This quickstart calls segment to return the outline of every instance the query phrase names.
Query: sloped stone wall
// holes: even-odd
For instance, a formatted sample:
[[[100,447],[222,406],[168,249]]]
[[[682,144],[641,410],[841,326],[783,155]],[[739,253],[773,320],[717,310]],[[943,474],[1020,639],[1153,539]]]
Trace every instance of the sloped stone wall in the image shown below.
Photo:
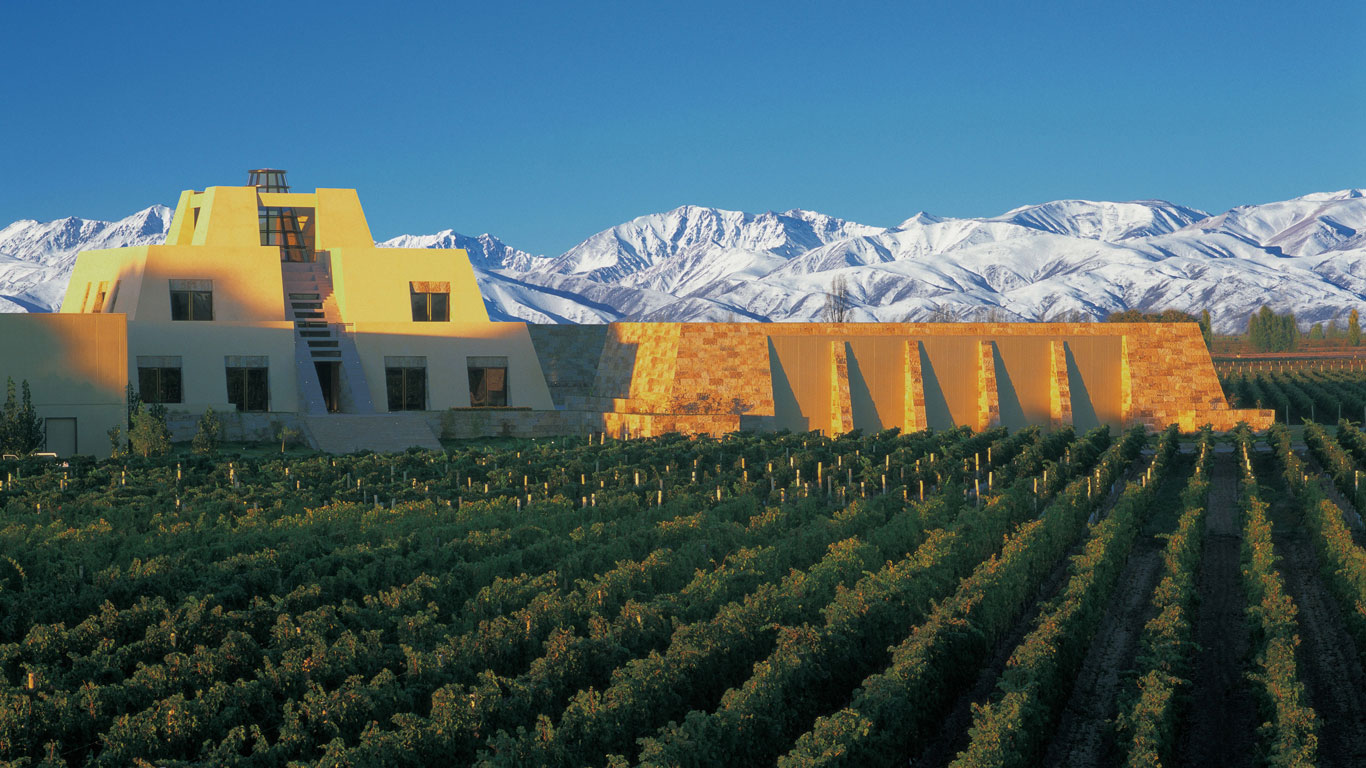
[[[924,394],[909,377],[920,375],[915,340],[928,337],[976,337],[979,341],[978,370],[972,372],[979,386],[979,428],[999,419],[991,345],[1022,336],[1050,338],[1049,355],[1037,363],[1050,376],[1057,401],[1052,409],[1053,424],[1070,423],[1071,407],[1063,356],[1068,340],[1119,336],[1121,352],[1117,361],[1122,421],[1160,429],[1173,422],[1190,431],[1206,423],[1225,431],[1241,420],[1263,429],[1271,423],[1270,411],[1229,410],[1196,324],[1059,324],[981,323],[926,324],[742,323],[621,323],[608,326],[590,396],[578,405],[603,413],[601,425],[638,434],[657,434],[675,429],[712,433],[739,428],[741,415],[755,425],[774,415],[768,337],[822,337],[831,339],[834,369],[828,425],[816,428],[846,429],[850,423],[840,401],[848,402],[848,360],[839,365],[846,346],[841,340],[866,336],[893,336],[905,338],[908,358],[896,375],[907,376],[908,428],[923,424]]]

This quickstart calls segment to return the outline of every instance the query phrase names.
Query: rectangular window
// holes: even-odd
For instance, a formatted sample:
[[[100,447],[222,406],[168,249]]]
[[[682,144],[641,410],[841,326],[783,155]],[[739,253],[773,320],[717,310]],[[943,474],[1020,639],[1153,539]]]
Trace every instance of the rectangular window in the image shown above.
[[[507,372],[507,357],[468,357],[467,362],[472,407],[506,407],[508,403]]]
[[[260,233],[260,245],[265,246],[276,246],[280,248],[282,261],[297,262],[316,262],[314,247],[313,209],[304,208],[280,207],[259,207],[258,212],[258,221]]]
[[[213,293],[211,280],[171,279],[170,287],[171,319],[175,321],[213,321]]]
[[[240,411],[253,412],[264,412],[269,410],[269,387],[267,358],[263,356],[230,356],[225,360],[226,368],[228,400]]]
[[[177,356],[137,356],[139,398],[145,403],[183,403],[183,395],[181,357]]]
[[[101,281],[98,285],[94,300],[90,310],[91,313],[99,313],[103,311],[106,296],[108,289],[108,282]]]
[[[426,357],[385,357],[386,390],[388,409],[392,411],[417,411],[426,410],[427,376]]]
[[[449,305],[449,282],[425,281],[415,281],[410,283],[410,296],[412,308],[412,318],[414,322],[446,322],[450,320]]]

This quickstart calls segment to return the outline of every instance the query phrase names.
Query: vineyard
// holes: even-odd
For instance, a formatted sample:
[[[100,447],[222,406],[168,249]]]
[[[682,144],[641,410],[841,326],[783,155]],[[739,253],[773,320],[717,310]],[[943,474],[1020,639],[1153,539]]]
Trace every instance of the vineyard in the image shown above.
[[[1220,382],[1230,405],[1235,408],[1267,408],[1275,410],[1277,422],[1294,425],[1311,422],[1332,423],[1344,418],[1356,421],[1366,420],[1366,370],[1314,364],[1290,365],[1276,365],[1229,366],[1220,370]]]
[[[1264,436],[1056,430],[747,435],[612,440],[577,438],[393,455],[4,462],[0,475],[0,766],[243,765],[705,766],[1350,765],[1366,762],[1366,562],[1356,510],[1365,502],[1366,435],[1345,420],[1335,428],[1307,425],[1299,453],[1282,426]],[[1359,386],[1330,377],[1232,380],[1251,395],[1360,403]]]

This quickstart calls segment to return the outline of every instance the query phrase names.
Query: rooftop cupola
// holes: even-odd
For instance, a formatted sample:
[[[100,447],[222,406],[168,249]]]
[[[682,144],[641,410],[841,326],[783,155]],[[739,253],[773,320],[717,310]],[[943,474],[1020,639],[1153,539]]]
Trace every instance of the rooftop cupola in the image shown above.
[[[261,169],[249,170],[249,181],[247,186],[257,187],[258,192],[273,193],[289,193],[289,187],[287,183],[285,170],[265,168]]]

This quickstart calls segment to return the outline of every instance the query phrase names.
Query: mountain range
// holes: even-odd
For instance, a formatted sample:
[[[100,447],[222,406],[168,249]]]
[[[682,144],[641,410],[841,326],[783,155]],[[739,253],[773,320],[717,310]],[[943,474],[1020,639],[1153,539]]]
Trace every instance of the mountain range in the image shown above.
[[[1231,209],[1218,215],[1162,201],[1103,202],[1063,200],[1021,207],[991,218],[946,218],[919,212],[893,227],[870,226],[807,210],[750,213],[692,206],[646,215],[595,234],[559,256],[546,257],[519,250],[488,234],[472,237],[448,230],[428,235],[402,235],[378,244],[385,247],[464,248],[469,254],[491,318],[539,323],[596,323],[616,321],[803,321],[821,319],[838,282],[847,298],[849,321],[1096,319],[1120,309],[1210,311],[1218,332],[1243,332],[1249,315],[1263,305],[1295,313],[1301,323],[1344,321],[1349,311],[1366,303],[1366,189],[1350,189]],[[0,231],[0,312],[52,311],[58,308],[77,253],[86,249],[162,243],[173,211],[159,204],[112,223],[71,217],[51,222],[17,221]]]

